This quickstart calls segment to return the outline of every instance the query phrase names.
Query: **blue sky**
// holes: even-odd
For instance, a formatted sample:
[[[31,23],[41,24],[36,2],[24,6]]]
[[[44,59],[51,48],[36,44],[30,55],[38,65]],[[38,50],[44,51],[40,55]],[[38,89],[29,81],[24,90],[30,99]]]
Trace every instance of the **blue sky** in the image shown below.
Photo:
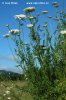
[[[6,41],[3,37],[3,35],[7,33],[8,31],[5,26],[7,24],[8,24],[12,27],[11,28],[15,29],[19,27],[18,26],[17,22],[14,18],[13,16],[19,14],[24,14],[23,9],[27,7],[32,6],[36,8],[36,10],[35,14],[40,12],[44,10],[48,10],[49,12],[48,16],[49,14],[50,16],[50,12],[53,17],[55,14],[53,7],[51,6],[51,2],[54,1],[58,1],[61,6],[62,6],[62,1],[64,0],[0,0],[0,69],[4,69],[13,71],[20,72],[21,71],[20,67],[19,69],[15,67],[16,63],[13,58],[12,55],[11,51],[10,50],[8,45],[7,40]],[[43,4],[39,5],[41,4],[33,5],[35,4],[29,5],[31,4],[25,4],[28,2],[49,2],[49,4],[47,5]],[[16,4],[9,4],[11,5],[7,4],[2,4],[4,1],[4,3],[7,2],[15,2],[19,3],[15,5]],[[41,18],[40,23],[42,23],[44,17],[42,15]],[[10,40],[12,48],[13,46],[14,48],[14,45],[12,41]],[[29,31],[25,29],[25,33],[27,33],[27,35]],[[26,37],[25,41],[28,40],[28,36],[27,38],[25,34],[25,39]],[[54,25],[52,25],[52,30],[54,27]],[[66,7],[66,4],[65,5]]]

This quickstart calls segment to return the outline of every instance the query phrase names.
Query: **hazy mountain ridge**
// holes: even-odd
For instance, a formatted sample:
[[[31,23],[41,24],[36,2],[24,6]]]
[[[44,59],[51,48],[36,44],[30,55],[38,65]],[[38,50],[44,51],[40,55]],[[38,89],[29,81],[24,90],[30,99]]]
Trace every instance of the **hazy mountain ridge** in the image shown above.
[[[8,74],[18,74],[19,76],[20,73],[10,71],[4,70],[0,70],[0,74],[5,74],[3,73]]]
[[[24,79],[24,75],[19,73],[12,72],[12,71],[0,70],[0,79],[10,79],[15,80],[19,79],[20,80]]]

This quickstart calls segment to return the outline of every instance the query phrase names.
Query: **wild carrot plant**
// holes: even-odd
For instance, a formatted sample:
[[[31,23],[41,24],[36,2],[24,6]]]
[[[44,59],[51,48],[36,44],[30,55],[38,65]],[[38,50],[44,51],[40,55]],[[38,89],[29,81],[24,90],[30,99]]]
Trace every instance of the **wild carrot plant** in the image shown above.
[[[16,15],[13,17],[17,20],[18,24],[18,29],[10,29],[10,27],[11,26],[7,25],[6,26],[9,30],[8,34],[4,35],[5,39],[6,37],[9,43],[9,38],[10,38],[14,41],[15,45],[15,54],[17,55],[18,59],[15,59],[18,67],[20,66],[23,70],[25,78],[25,79],[28,83],[29,88],[28,90],[34,98],[34,100],[66,100],[66,18],[65,7],[61,12],[59,8],[61,6],[57,3],[59,2],[52,2],[53,9],[55,10],[55,16],[51,16],[51,11],[49,16],[48,12],[49,13],[50,12],[42,10],[39,14],[35,14],[33,13],[37,10],[36,9],[35,7],[29,7],[24,9],[25,14]],[[23,32],[25,32],[24,30],[26,26],[27,32],[29,31],[29,40],[25,42],[26,34],[28,34]],[[41,16],[45,17],[44,18],[42,21]],[[15,58],[14,54],[12,53],[14,57]],[[41,23],[39,22],[40,20],[41,22]],[[52,26],[53,24],[54,28]]]

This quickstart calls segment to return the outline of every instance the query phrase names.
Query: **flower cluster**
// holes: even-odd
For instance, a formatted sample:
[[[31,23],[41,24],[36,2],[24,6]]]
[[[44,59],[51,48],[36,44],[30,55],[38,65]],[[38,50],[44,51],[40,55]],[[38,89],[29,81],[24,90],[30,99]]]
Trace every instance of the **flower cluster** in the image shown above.
[[[26,18],[26,15],[22,14],[18,15],[15,15],[14,18],[18,20],[21,20]]]
[[[49,12],[47,11],[42,11],[43,14],[47,14]]]
[[[3,35],[4,38],[8,38],[10,35],[11,34],[7,34]]]
[[[28,16],[29,21],[30,20],[35,19],[37,18],[34,16]]]
[[[33,24],[27,24],[28,29],[29,28],[32,28],[33,26]]]
[[[35,7],[27,7],[29,8],[25,8],[24,10],[26,13],[35,11]]]
[[[13,29],[9,31],[9,34],[13,34],[20,33],[20,30],[16,29]]]
[[[64,35],[65,34],[66,36],[66,30],[62,30],[60,33]]]

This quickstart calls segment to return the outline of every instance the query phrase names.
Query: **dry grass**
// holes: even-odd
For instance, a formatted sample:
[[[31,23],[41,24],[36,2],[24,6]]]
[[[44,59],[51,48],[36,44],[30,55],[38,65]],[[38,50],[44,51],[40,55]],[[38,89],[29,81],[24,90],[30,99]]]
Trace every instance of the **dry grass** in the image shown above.
[[[0,83],[0,100],[33,100],[30,94],[26,91],[24,92],[22,89],[23,87],[27,85],[27,83],[26,82],[16,81],[3,81],[1,82]]]

